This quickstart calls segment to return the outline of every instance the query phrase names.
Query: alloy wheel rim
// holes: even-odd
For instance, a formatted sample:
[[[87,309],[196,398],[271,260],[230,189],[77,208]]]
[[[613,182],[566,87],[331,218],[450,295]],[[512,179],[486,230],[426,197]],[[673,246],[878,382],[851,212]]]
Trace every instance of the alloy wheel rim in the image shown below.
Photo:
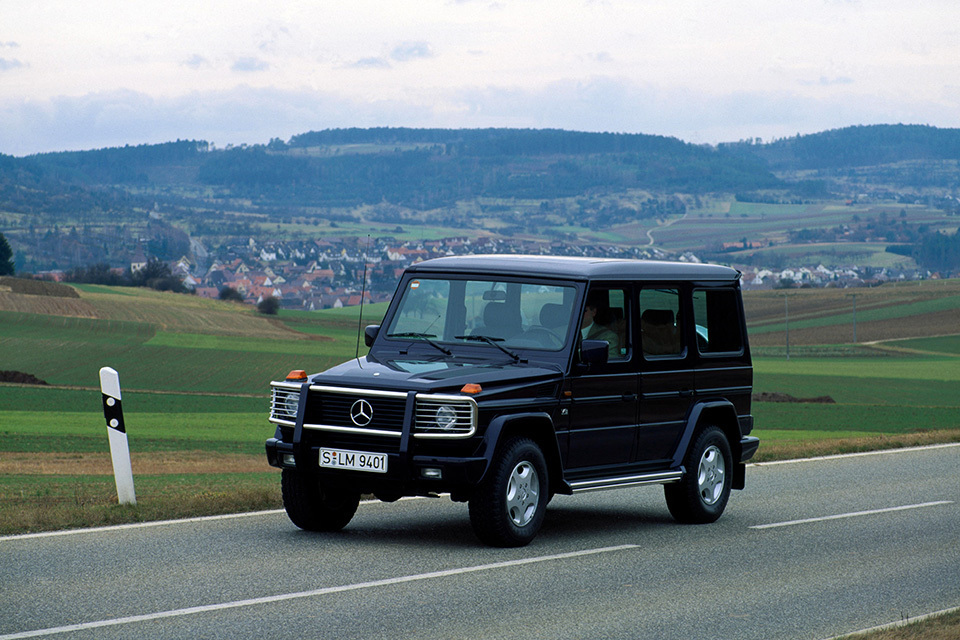
[[[713,505],[719,500],[723,492],[725,481],[725,462],[722,454],[718,447],[711,445],[702,454],[698,468],[698,487],[701,500],[708,505]]]
[[[538,475],[533,465],[528,461],[522,461],[513,468],[507,484],[506,503],[508,516],[515,526],[522,527],[530,523],[536,514],[540,491]]]

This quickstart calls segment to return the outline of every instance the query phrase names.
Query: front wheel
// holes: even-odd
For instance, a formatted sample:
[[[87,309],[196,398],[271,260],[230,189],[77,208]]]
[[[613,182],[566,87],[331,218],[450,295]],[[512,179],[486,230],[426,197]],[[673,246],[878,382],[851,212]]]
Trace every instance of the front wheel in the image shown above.
[[[545,459],[539,447],[532,440],[525,438],[516,438],[507,442],[498,453],[483,481],[469,502],[470,520],[477,537],[486,544],[502,547],[517,547],[526,545],[536,536],[542,524],[549,495],[549,485]]]
[[[299,528],[311,531],[339,531],[349,523],[358,508],[360,496],[359,492],[322,486],[319,480],[316,476],[299,472],[292,469],[283,469],[281,479],[283,504],[290,520]]]
[[[702,524],[716,521],[724,510],[729,498],[731,487],[733,466],[731,450],[726,435],[719,427],[709,426],[698,433],[684,458],[685,475],[679,483],[663,485],[668,508],[673,516],[678,522],[692,524]]]

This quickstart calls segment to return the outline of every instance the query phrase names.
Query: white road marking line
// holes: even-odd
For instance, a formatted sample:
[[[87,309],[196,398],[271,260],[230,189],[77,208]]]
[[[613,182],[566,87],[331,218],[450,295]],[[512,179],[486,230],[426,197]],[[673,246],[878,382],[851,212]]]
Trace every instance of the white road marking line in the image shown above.
[[[89,622],[15,633],[0,636],[0,640],[12,640],[58,634],[162,619],[293,600],[413,582],[552,561],[570,559],[599,554],[640,548],[640,545],[627,544],[616,546],[590,549],[571,552],[450,569],[339,586],[329,587],[306,591],[227,602]]]
[[[847,513],[828,516],[810,518],[767,524],[750,526],[749,529],[756,529],[760,530],[804,524],[863,516],[902,511],[942,505],[953,504],[953,501],[945,500],[903,506]]]

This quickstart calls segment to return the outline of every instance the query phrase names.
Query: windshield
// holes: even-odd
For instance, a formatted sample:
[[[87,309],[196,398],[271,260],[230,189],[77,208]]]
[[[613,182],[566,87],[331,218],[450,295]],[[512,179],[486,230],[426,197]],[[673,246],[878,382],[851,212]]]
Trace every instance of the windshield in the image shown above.
[[[523,348],[551,351],[563,350],[570,333],[571,317],[576,291],[575,287],[526,282],[420,277],[409,281],[401,293],[401,300],[386,332],[388,338],[427,341],[439,346],[446,344],[485,344],[506,349]]]

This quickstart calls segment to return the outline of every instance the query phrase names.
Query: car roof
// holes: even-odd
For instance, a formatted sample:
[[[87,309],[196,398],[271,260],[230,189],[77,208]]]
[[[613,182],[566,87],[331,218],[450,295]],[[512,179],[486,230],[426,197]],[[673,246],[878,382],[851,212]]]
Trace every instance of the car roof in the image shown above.
[[[557,256],[498,254],[443,257],[421,262],[408,267],[407,272],[425,273],[456,272],[497,275],[515,275],[578,279],[631,280],[662,280],[737,281],[741,275],[738,270],[721,265],[683,262]]]

